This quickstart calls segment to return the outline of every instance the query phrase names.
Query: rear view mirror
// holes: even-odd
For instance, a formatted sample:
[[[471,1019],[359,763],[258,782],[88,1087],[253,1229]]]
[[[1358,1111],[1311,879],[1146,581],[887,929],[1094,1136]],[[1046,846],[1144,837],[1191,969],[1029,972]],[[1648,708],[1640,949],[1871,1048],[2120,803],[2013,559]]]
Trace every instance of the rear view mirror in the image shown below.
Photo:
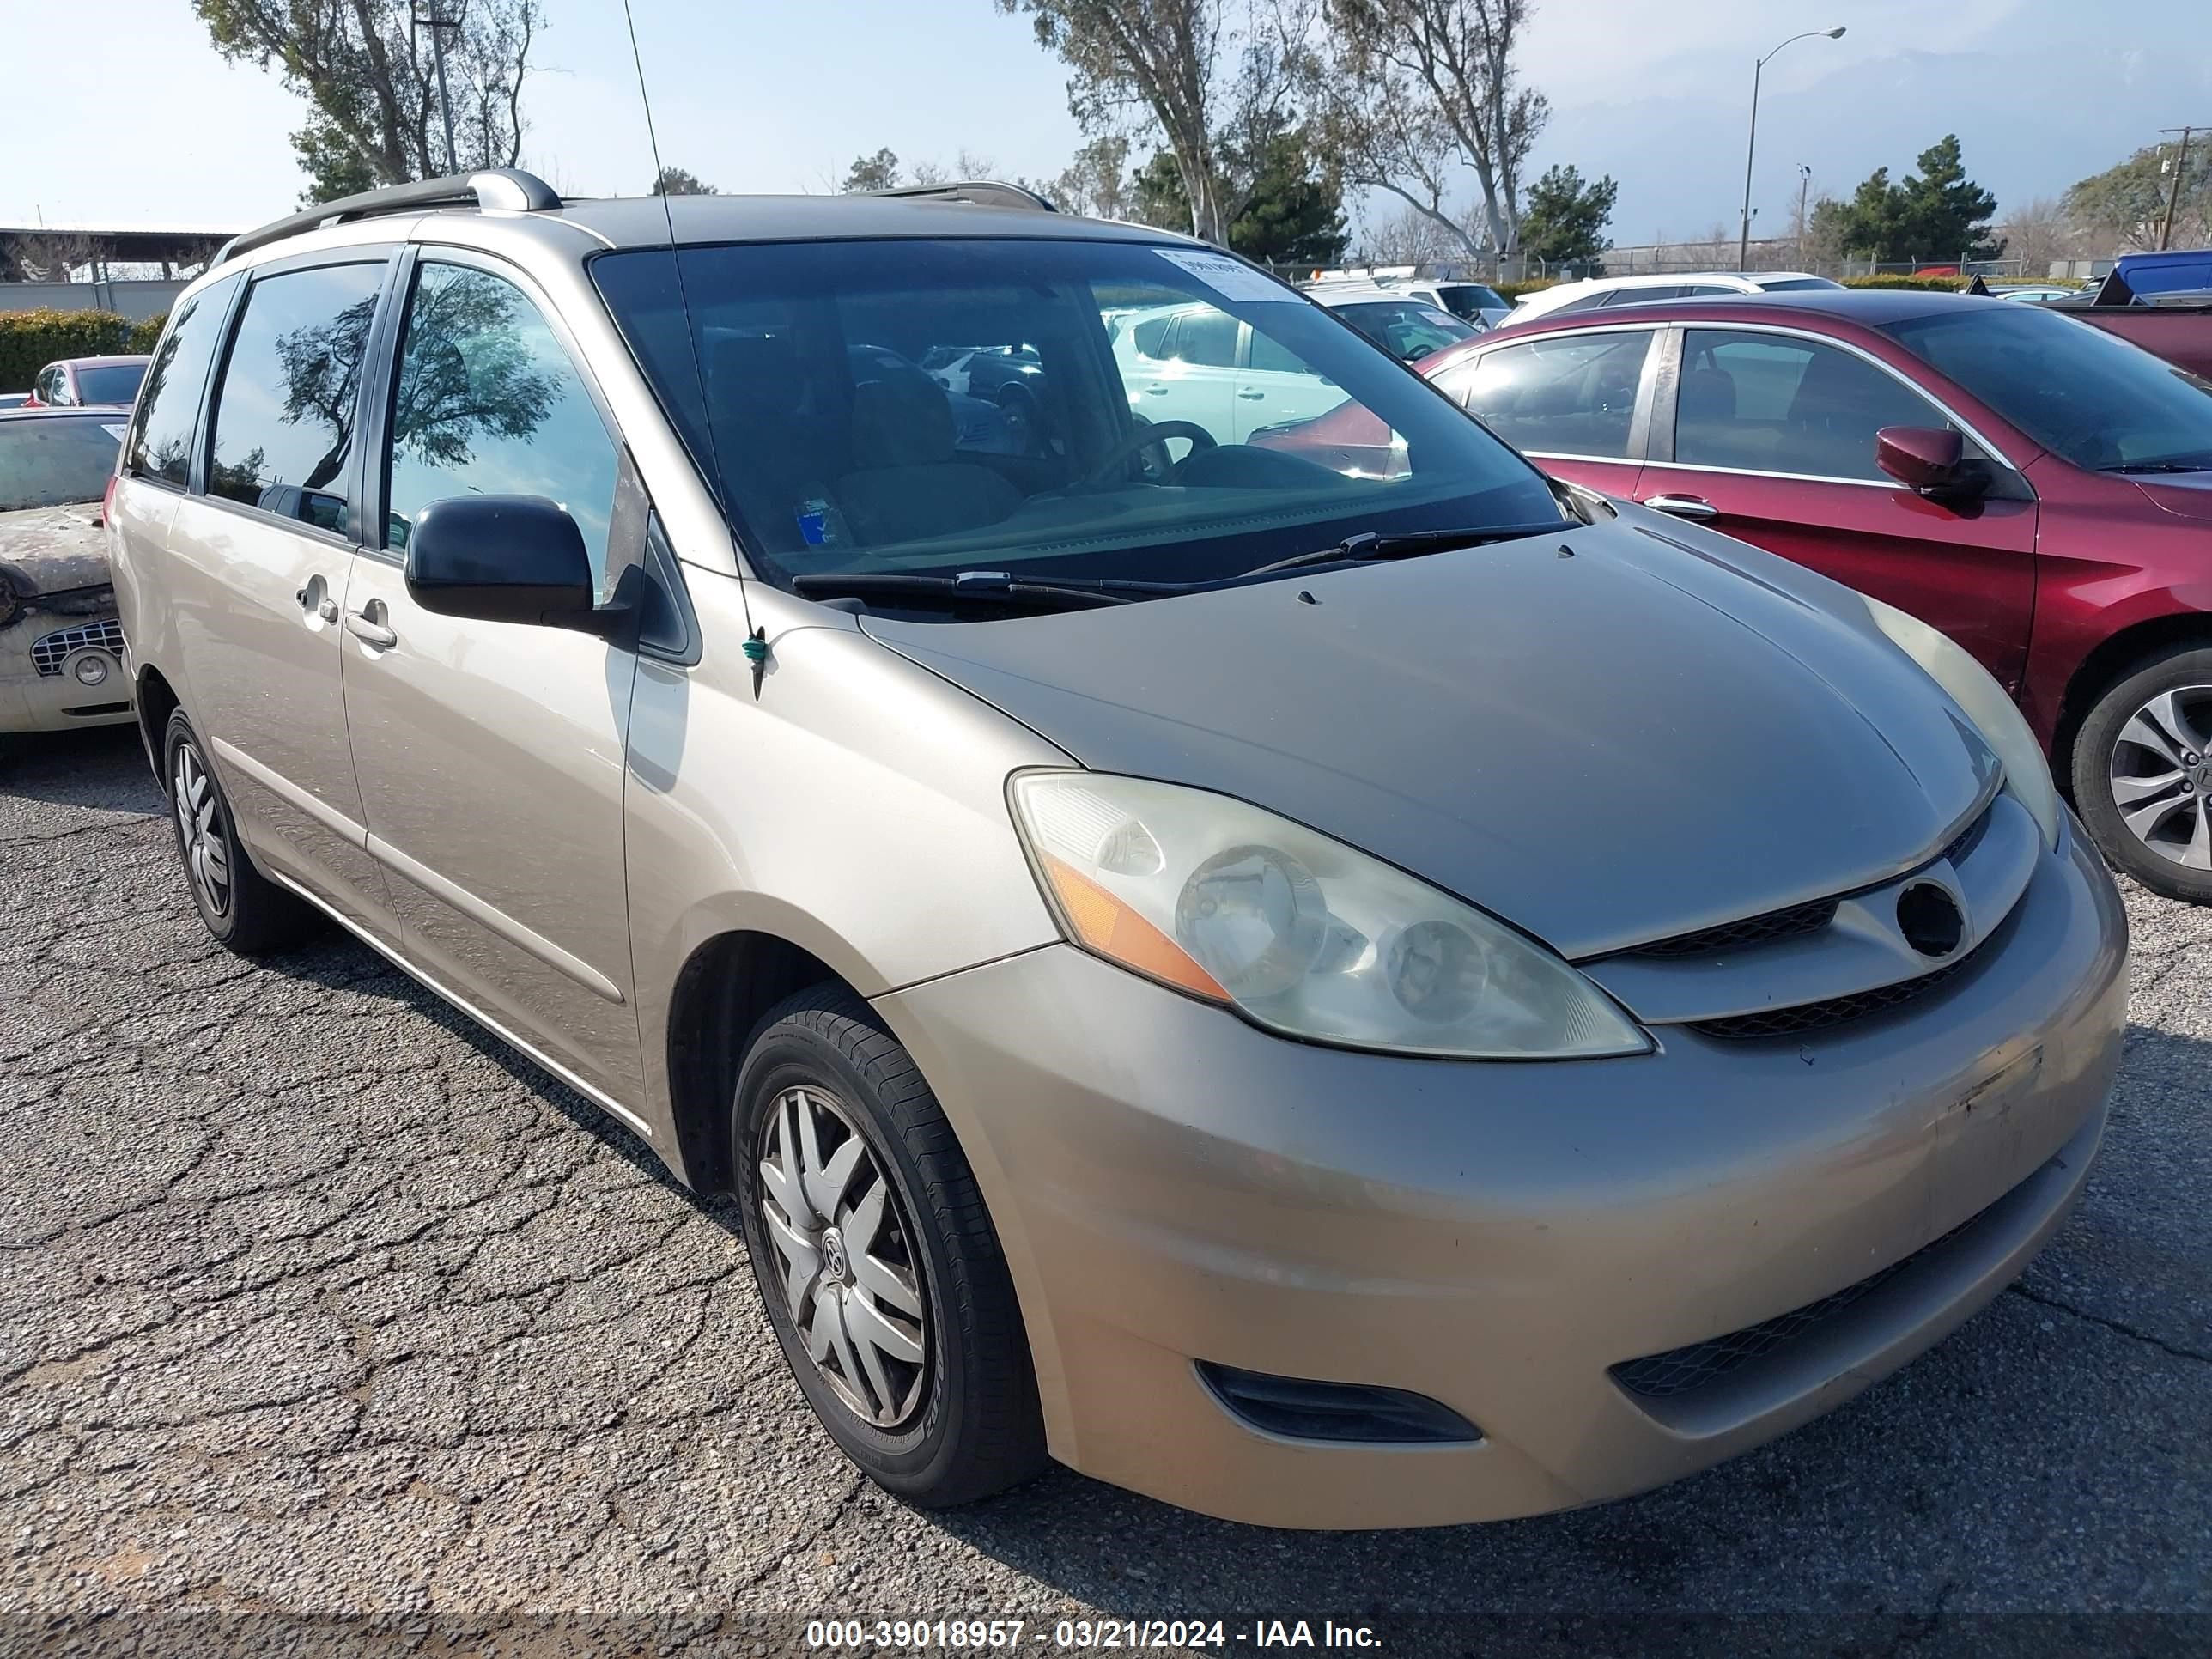
[[[581,532],[565,508],[544,496],[468,495],[435,501],[417,514],[407,540],[405,584],[416,604],[434,613],[471,619],[603,631],[601,615],[593,610],[597,588]]]
[[[1966,483],[1962,435],[1954,429],[1945,428],[1887,427],[1876,434],[1876,463],[1880,470],[1905,486],[1926,495],[1957,491]]]

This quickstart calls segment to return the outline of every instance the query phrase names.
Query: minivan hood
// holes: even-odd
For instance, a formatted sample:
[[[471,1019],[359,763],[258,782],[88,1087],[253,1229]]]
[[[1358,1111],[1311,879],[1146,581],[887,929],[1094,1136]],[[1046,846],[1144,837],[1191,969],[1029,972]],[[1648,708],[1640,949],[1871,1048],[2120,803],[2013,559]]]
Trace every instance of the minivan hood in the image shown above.
[[[1371,852],[1502,916],[1577,959],[1881,882],[1935,855],[1980,800],[1998,764],[1969,721],[1912,662],[1875,632],[1852,594],[1801,571],[1758,574],[1770,556],[1697,531],[1694,540],[1618,520],[1522,541],[1120,606],[959,625],[861,617],[871,635],[1019,720],[1089,768],[1205,787],[1245,799]]]

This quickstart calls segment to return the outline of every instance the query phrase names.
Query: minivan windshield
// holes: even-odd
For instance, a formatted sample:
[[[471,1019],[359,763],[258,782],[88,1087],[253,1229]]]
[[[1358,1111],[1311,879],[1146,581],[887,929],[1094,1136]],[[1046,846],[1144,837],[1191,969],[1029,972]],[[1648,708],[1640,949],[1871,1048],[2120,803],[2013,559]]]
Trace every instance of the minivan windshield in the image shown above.
[[[884,240],[644,249],[599,255],[591,270],[621,330],[763,575],[820,592],[826,575],[943,577],[1003,572],[1025,582],[1103,580],[1180,585],[1224,580],[1357,537],[1565,521],[1540,474],[1397,362],[1288,288],[1226,256],[1187,246],[1012,238]],[[1346,450],[1321,417],[1345,410],[1388,437]]]
[[[1886,325],[1882,331],[1986,404],[2040,445],[2077,466],[2104,471],[2212,470],[2212,384],[2077,319],[2034,307],[1992,302],[1963,304]]]

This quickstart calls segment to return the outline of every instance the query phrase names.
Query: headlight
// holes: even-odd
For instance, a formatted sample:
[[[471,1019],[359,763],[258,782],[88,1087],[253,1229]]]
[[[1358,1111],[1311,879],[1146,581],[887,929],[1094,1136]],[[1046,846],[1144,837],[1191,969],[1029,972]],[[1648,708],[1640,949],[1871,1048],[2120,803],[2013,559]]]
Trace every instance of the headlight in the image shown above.
[[[1650,1042],[1606,995],[1563,961],[1480,912],[1351,847],[1228,796],[1156,781],[1087,773],[1037,771],[1016,775],[1011,791],[1015,817],[1048,896],[1070,939],[1109,960],[1198,996],[1231,1006],[1257,1024],[1291,1036],[1393,1053],[1486,1058],[1589,1058],[1650,1052]]]
[[[1861,595],[1878,628],[1945,690],[1972,721],[2003,767],[2007,786],[2041,827],[2047,844],[2056,848],[2061,823],[2058,799],[2044,750],[2009,696],[1978,661],[1947,636],[1910,615],[1878,600]]]

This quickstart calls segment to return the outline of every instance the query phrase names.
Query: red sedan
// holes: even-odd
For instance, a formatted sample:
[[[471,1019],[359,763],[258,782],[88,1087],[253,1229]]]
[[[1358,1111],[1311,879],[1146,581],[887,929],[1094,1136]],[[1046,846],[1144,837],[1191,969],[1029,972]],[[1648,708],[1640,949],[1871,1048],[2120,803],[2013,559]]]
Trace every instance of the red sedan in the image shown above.
[[[1548,471],[1714,528],[1791,559],[1919,617],[1969,648],[2017,702],[2045,743],[2083,819],[2113,864],[2170,896],[2212,902],[2212,384],[2072,319],[2033,307],[1959,295],[1831,290],[1603,309],[1492,332],[1422,361],[1420,372]],[[1404,464],[1371,416],[1348,409],[1254,438],[1352,471],[1387,472]]]

